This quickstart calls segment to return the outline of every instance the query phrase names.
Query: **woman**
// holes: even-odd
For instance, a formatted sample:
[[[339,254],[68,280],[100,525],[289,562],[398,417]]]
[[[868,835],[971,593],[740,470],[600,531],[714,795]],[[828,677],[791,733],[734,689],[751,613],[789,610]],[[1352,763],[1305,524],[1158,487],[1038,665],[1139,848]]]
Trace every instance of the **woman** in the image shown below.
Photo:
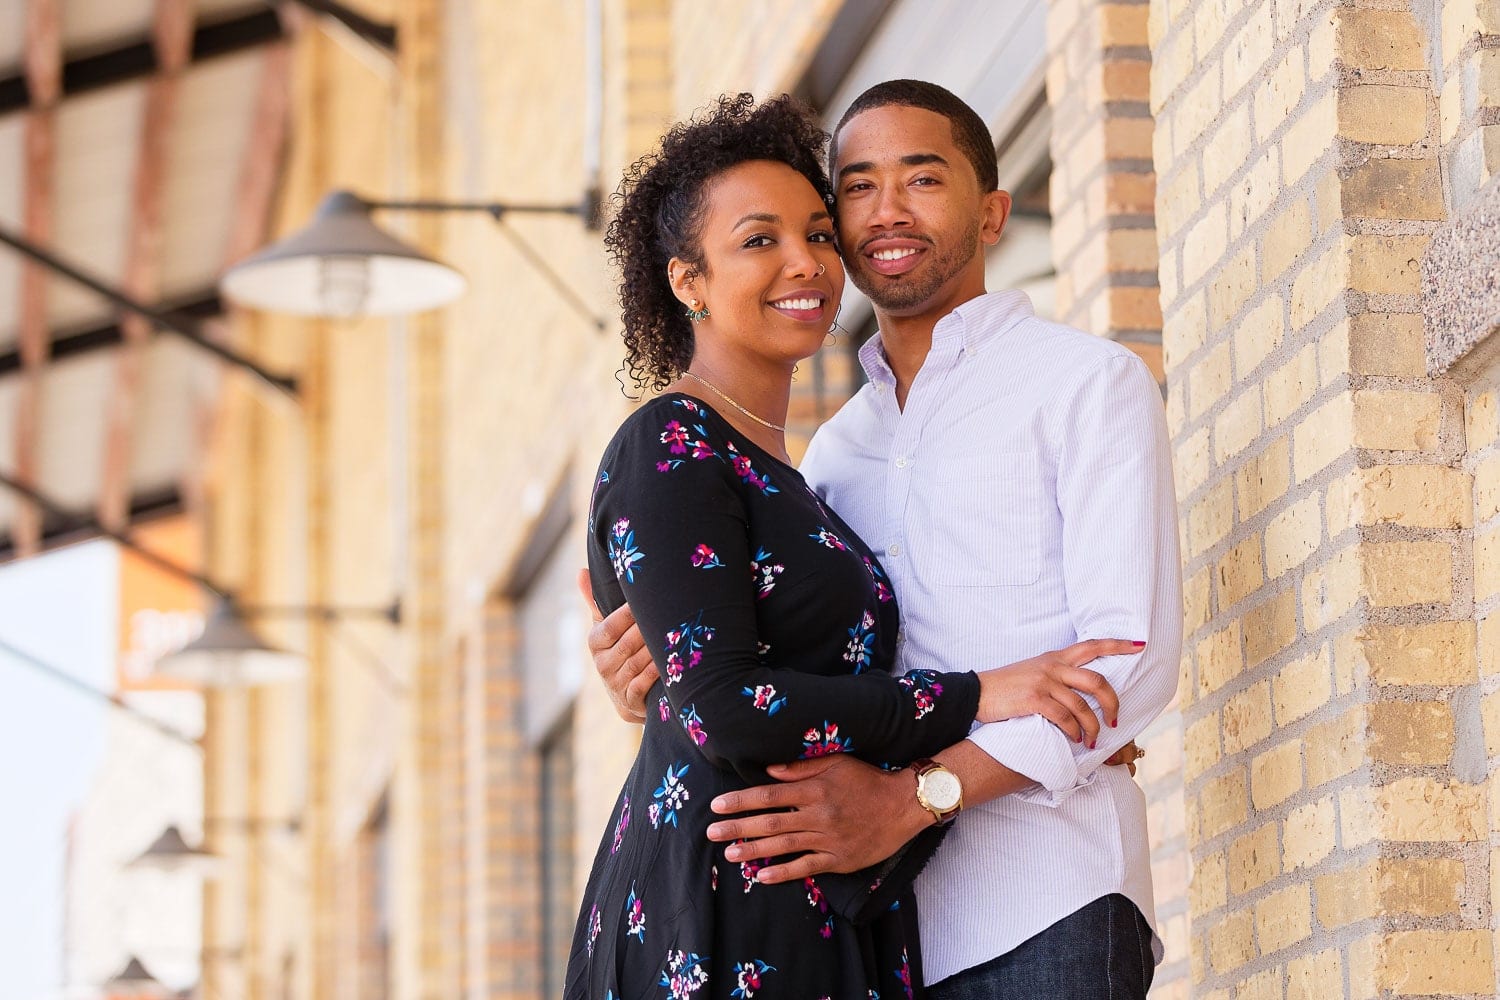
[[[596,602],[607,611],[628,600],[661,672],[639,753],[598,852],[583,901],[567,978],[567,997],[911,997],[921,982],[909,883],[942,834],[936,827],[878,870],[773,886],[756,881],[763,861],[732,863],[704,836],[710,799],[722,791],[763,782],[765,765],[840,751],[899,767],[966,737],[973,722],[1008,718],[1007,693],[994,672],[890,675],[898,620],[891,590],[870,551],[802,481],[785,451],[784,428],[792,368],[822,345],[844,287],[830,213],[831,191],[817,158],[825,137],[788,97],[756,106],[743,94],[668,132],[658,152],[634,165],[606,242],[619,265],[628,365],[639,384],[664,391],[625,421],[603,456],[590,514],[589,563]]]

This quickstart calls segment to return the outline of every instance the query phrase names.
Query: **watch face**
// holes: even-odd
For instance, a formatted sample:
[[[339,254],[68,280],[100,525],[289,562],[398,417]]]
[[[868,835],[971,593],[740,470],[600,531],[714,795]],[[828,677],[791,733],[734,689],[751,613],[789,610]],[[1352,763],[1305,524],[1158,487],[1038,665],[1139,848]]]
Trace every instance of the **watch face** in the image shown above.
[[[956,776],[944,769],[936,769],[923,776],[922,790],[928,804],[939,811],[946,811],[957,806],[961,798],[961,785]]]

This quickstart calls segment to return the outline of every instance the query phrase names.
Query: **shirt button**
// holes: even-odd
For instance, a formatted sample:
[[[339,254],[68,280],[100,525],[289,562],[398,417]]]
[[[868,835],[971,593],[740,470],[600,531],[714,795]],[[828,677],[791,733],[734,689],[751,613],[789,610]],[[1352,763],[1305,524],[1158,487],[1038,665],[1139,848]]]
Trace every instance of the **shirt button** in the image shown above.
[[[900,543],[892,543],[888,549],[888,555],[895,557],[901,555],[901,547]]]
[[[896,458],[895,463],[896,467],[900,469],[906,468],[908,464],[908,459],[904,456]]]

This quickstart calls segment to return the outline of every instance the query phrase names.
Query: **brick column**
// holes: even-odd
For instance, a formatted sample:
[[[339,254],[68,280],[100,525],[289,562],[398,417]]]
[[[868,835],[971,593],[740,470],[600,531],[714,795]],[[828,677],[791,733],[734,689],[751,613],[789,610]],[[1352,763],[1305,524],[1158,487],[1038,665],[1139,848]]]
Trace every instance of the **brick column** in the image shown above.
[[[1052,246],[1057,278],[1057,314],[1060,320],[1120,342],[1141,356],[1159,379],[1163,377],[1155,208],[1156,177],[1151,156],[1154,126],[1148,101],[1151,70],[1146,3],[1101,3],[1096,0],[1054,0],[1049,11],[1047,93],[1052,118],[1050,198],[1053,221]],[[1147,799],[1158,929],[1166,945],[1166,959],[1156,975],[1151,995],[1158,998],[1185,998],[1188,986],[1188,860],[1182,774],[1182,717],[1175,704],[1137,740],[1148,753],[1137,774]]]
[[[1157,115],[1158,214],[1169,412],[1183,502],[1189,635],[1184,680],[1194,993],[1206,996],[1490,995],[1494,989],[1485,873],[1485,793],[1469,763],[1479,731],[1471,586],[1463,534],[1471,518],[1458,387],[1424,375],[1417,262],[1444,209],[1435,156],[1436,102],[1419,23],[1402,5],[1262,4],[1229,9],[1210,1],[1172,5],[1152,3],[1152,106]]]
[[[1142,356],[1160,380],[1162,373],[1154,208],[1155,177],[1152,159],[1153,124],[1148,99],[1150,66],[1146,3],[1102,3],[1095,0],[1053,0],[1048,15],[1047,93],[1052,115],[1052,172],[1050,190],[1058,320],[1120,342]]]

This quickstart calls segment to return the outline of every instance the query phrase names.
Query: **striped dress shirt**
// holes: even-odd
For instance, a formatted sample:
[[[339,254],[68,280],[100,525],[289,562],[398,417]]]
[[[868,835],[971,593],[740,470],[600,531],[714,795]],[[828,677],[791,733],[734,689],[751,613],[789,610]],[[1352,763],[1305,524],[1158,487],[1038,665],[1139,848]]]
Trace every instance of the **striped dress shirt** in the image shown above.
[[[869,383],[817,432],[801,467],[808,481],[877,553],[895,588],[901,613],[898,669],[985,670],[1094,637],[1147,641],[1143,653],[1093,661],[1120,695],[1119,726],[1103,728],[1094,751],[1073,743],[1040,715],[976,726],[969,738],[999,762],[1036,782],[1024,791],[966,809],[917,884],[926,981],[931,983],[1004,954],[1065,916],[1112,892],[1127,895],[1155,928],[1144,796],[1126,769],[1101,764],[1148,725],[1170,702],[1177,683],[1182,627],[1177,525],[1168,441],[1159,387],[1141,360],[1118,344],[1035,317],[1023,292],[990,293],[965,303],[936,324],[930,351],[901,409],[877,333],[860,353]]]

